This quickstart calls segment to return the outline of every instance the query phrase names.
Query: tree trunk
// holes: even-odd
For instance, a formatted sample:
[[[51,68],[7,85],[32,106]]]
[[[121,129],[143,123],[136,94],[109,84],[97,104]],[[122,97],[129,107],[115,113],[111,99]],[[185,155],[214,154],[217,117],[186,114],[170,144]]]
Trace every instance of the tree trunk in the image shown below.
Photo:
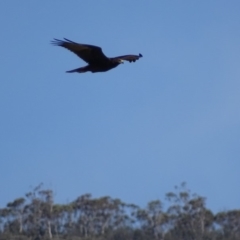
[[[48,231],[49,239],[52,239],[52,235],[51,226],[51,222],[49,219],[47,222],[47,227]]]

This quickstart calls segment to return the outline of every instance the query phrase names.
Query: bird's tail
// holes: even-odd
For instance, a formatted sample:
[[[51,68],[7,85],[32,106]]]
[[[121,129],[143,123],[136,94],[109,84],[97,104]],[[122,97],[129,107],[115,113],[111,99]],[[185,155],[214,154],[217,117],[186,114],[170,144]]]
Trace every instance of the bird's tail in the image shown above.
[[[83,73],[89,71],[88,66],[84,66],[86,67],[83,67],[71,70],[65,72],[69,73],[73,73],[75,72],[79,73]]]

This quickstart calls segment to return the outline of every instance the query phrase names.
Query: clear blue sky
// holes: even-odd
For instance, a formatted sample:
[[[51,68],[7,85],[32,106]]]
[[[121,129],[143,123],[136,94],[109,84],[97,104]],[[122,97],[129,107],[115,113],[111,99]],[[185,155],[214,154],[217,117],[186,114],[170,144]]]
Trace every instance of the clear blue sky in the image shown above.
[[[240,208],[240,16],[240,1],[233,1],[131,1],[127,0],[121,1],[32,1],[0,1],[0,27],[1,31],[0,62],[0,207],[31,190],[30,189],[43,181],[45,188],[54,189],[56,202],[65,203],[74,199],[81,194],[90,193],[95,197],[106,195],[143,206],[149,201],[159,198],[163,200],[165,194],[184,181],[191,190],[207,198],[207,206],[214,211],[227,209]],[[83,61],[67,50],[49,45],[52,39],[64,37],[79,42],[101,46],[107,56],[142,53],[144,57],[135,63],[126,63],[106,73],[68,74],[64,71],[86,65]]]

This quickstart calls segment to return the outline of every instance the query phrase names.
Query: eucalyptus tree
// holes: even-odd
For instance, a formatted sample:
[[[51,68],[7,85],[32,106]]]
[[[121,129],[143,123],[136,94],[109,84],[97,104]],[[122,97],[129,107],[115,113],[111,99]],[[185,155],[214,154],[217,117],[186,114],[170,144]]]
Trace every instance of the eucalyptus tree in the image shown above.
[[[217,230],[221,229],[220,230],[222,231],[218,231],[218,235],[220,235],[223,239],[225,238],[226,239],[231,238],[232,240],[236,240],[240,239],[240,210],[232,210],[230,211],[226,211],[220,212],[215,215],[215,222],[218,226]]]
[[[205,198],[191,193],[190,190],[186,189],[186,185],[183,183],[180,188],[176,187],[176,193],[170,192],[166,194],[166,198],[170,204],[167,210],[168,217],[169,221],[169,227],[168,236],[174,237],[179,239],[190,240],[194,239],[195,240],[202,240],[205,236],[209,235],[209,232],[213,226],[213,215],[210,210],[206,209],[205,204]]]
[[[14,222],[17,232],[21,234],[23,231],[23,227],[24,213],[24,209],[25,199],[23,198],[18,198],[14,200],[14,201],[7,204],[7,208],[9,209],[9,214],[11,215],[12,219],[16,219],[12,223]],[[12,225],[14,224],[10,224]]]
[[[142,230],[144,230],[146,234],[157,239],[164,239],[165,229],[165,228],[167,221],[167,215],[164,213],[162,203],[160,200],[156,200],[148,203],[147,207],[144,209],[139,208],[136,212],[135,215],[138,221],[140,222]]]

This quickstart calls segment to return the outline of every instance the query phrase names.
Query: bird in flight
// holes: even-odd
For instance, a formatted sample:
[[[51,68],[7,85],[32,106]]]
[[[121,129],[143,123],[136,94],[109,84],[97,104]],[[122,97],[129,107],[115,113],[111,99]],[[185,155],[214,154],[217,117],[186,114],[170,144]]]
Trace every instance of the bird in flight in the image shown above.
[[[65,38],[63,39],[65,40],[54,39],[51,43],[54,45],[63,47],[73,52],[74,53],[88,64],[88,65],[68,71],[65,72],[70,73],[76,72],[79,73],[84,73],[89,71],[93,73],[98,72],[105,72],[113,68],[117,67],[117,66],[125,61],[134,62],[143,56],[141,55],[143,54],[135,55],[126,55],[110,58],[106,57],[102,51],[101,47],[86,44],[82,44],[74,42]]]

